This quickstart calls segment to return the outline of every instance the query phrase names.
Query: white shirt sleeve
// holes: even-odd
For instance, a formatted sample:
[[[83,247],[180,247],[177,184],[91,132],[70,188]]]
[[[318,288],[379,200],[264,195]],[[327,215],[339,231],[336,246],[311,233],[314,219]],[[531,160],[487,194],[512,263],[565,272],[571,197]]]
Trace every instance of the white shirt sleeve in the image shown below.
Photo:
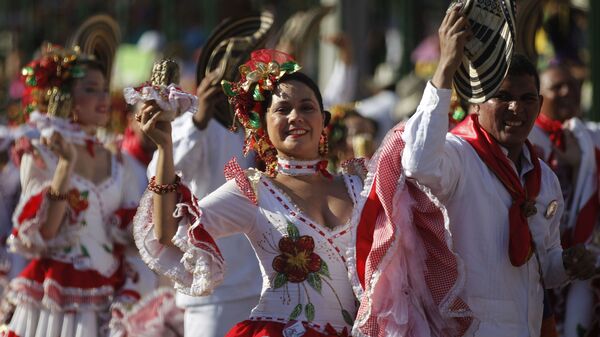
[[[460,146],[456,146],[460,140],[456,137],[447,134],[449,125],[448,120],[448,113],[451,96],[451,90],[445,89],[437,89],[428,81],[416,113],[407,121],[403,135],[405,146],[402,157],[402,164],[407,177],[417,180],[422,184],[430,188],[435,195],[442,200],[446,200],[456,189],[461,171],[462,161],[460,157]]]
[[[544,251],[545,258],[542,264],[544,279],[546,288],[555,288],[561,286],[568,280],[568,276],[563,265],[561,240],[560,233],[560,228],[561,216],[555,216],[550,220],[548,234],[544,240],[545,252]],[[559,204],[556,214],[560,215],[563,214],[564,209],[564,205],[559,182],[555,175],[551,175],[552,182],[548,181],[542,182],[551,186],[557,193],[556,199]]]
[[[357,69],[353,64],[348,65],[340,60],[336,60],[332,73],[323,92],[323,99],[325,108],[329,108],[334,105],[353,101],[355,96],[355,89],[357,74]]]
[[[587,128],[589,131],[591,137],[596,147],[600,147],[600,122],[586,121],[585,123]]]

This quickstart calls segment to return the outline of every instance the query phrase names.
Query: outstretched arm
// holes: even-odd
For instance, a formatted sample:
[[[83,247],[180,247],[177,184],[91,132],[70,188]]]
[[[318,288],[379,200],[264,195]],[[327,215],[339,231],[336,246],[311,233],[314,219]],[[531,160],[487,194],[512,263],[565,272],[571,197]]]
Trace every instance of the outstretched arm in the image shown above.
[[[157,151],[158,157],[155,175],[155,181],[157,185],[171,184],[175,182],[176,178],[173,157],[173,151],[170,122],[157,120],[162,112],[156,103],[145,103],[140,112],[141,116],[142,131],[157,145]],[[166,245],[173,245],[171,241],[177,231],[177,221],[172,215],[175,209],[177,195],[175,191],[162,194],[155,193],[153,196],[153,218],[155,235],[161,244]]]

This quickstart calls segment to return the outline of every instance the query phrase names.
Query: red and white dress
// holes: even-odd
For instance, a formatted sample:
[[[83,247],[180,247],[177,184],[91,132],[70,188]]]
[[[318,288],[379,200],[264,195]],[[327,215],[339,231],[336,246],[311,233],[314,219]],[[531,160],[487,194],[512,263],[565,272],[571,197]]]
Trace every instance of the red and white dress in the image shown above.
[[[346,251],[352,244],[355,228],[360,216],[362,181],[358,176],[342,175],[349,194],[354,204],[354,210],[346,225],[331,229],[310,219],[269,177],[255,170],[242,171],[238,168],[229,171],[229,181],[208,196],[199,201],[183,186],[174,216],[181,217],[179,228],[172,241],[177,248],[171,248],[160,244],[154,235],[152,219],[152,192],[147,192],[142,198],[138,212],[134,220],[134,236],[143,259],[153,270],[174,280],[176,289],[187,294],[198,296],[207,295],[222,281],[225,263],[214,240],[235,233],[244,233],[249,239],[259,260],[263,279],[263,285],[259,302],[252,311],[249,319],[234,326],[227,336],[268,336],[272,337],[295,336],[349,336],[358,306],[349,277]]]
[[[142,281],[149,280],[125,261],[125,246],[131,236],[130,223],[138,203],[143,187],[139,186],[129,167],[131,157],[111,155],[111,175],[97,185],[75,173],[70,176],[67,211],[56,238],[44,241],[39,230],[46,217],[48,205],[46,193],[51,183],[57,162],[57,157],[45,147],[34,142],[34,151],[23,156],[21,164],[22,195],[13,217],[14,228],[8,241],[11,249],[28,257],[31,261],[18,277],[12,280],[7,296],[16,307],[5,336],[34,337],[102,336],[110,318],[109,307],[115,297],[128,298],[132,301],[139,299],[140,293],[133,285],[149,286]]]

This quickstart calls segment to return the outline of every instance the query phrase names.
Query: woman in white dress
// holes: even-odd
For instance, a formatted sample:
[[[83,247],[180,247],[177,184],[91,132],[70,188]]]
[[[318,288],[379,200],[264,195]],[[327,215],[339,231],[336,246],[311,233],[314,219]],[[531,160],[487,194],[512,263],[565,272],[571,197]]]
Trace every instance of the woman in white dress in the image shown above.
[[[110,117],[108,86],[103,67],[91,58],[74,51],[52,48],[24,69],[24,79],[34,98],[27,103],[48,113],[34,115],[42,134],[41,141],[32,141],[32,151],[23,155],[20,168],[22,193],[13,217],[14,228],[8,242],[13,250],[30,258],[30,262],[17,278],[11,281],[7,296],[16,309],[3,336],[34,337],[63,336],[101,336],[108,327],[110,303],[118,297],[136,300],[140,297],[138,290],[128,287],[142,277],[126,266],[124,250],[131,236],[129,227],[143,188],[138,184],[131,168],[131,158],[109,152],[96,138],[96,129],[107,125]]]
[[[226,336],[326,336],[349,335],[358,306],[348,276],[346,249],[351,243],[353,230],[359,217],[362,183],[361,177],[346,174],[331,176],[325,169],[322,134],[329,115],[323,109],[321,96],[317,87],[307,76],[297,72],[299,67],[288,55],[275,51],[262,50],[253,54],[246,73],[240,83],[225,83],[226,92],[247,135],[246,150],[254,149],[267,166],[267,173],[252,169],[243,172],[234,161],[227,165],[225,174],[230,180],[214,192],[198,201],[179,181],[173,167],[170,123],[159,121],[162,112],[155,105],[147,104],[138,116],[144,131],[158,146],[159,156],[156,174],[142,200],[135,220],[134,234],[143,257],[150,267],[175,281],[177,289],[192,295],[207,295],[222,279],[225,264],[214,239],[235,233],[246,233],[259,259],[263,276],[263,287],[260,300],[247,320],[236,325]],[[256,93],[257,101],[249,96],[251,90]],[[241,88],[242,81],[248,81],[247,89]],[[269,73],[264,66],[274,67]]]
[[[410,336],[450,336],[445,329],[454,309],[463,309],[456,299],[460,286],[461,273],[449,246],[442,208],[416,186],[407,189],[399,160],[403,145],[399,132],[392,131],[370,164],[368,174],[364,162],[355,160],[346,165],[347,171],[333,176],[326,169],[327,136],[323,131],[329,120],[317,85],[307,76],[298,72],[299,67],[289,55],[273,50],[259,50],[252,53],[249,61],[240,67],[241,79],[236,83],[222,82],[223,89],[246,136],[244,152],[253,150],[265,164],[265,172],[252,169],[242,171],[234,160],[225,166],[225,175],[229,181],[207,196],[193,196],[174,170],[171,125],[156,104],[146,104],[136,117],[145,133],[156,143],[158,150],[156,171],[142,200],[134,221],[134,236],[143,259],[153,270],[172,279],[179,291],[196,296],[209,294],[222,280],[225,262],[214,239],[243,232],[249,239],[259,260],[263,279],[261,298],[247,320],[239,323],[230,330],[226,337],[269,337]]]

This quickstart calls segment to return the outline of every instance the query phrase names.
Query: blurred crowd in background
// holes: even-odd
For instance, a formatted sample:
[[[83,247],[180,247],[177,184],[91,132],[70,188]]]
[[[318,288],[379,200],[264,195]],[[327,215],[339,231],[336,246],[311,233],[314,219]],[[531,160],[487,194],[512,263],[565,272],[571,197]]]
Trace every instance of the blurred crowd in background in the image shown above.
[[[266,45],[274,46],[286,27],[299,31],[288,35],[292,40],[291,54],[303,62],[304,71],[317,78],[324,92],[337,58],[354,66],[356,74],[349,85],[350,91],[345,99],[360,109],[361,101],[383,90],[390,95],[372,104],[390,104],[388,123],[407,118],[416,105],[423,86],[434,70],[438,58],[437,25],[450,1],[423,0],[418,2],[385,0],[371,1],[254,1],[250,0],[174,2],[156,0],[134,1],[109,0],[105,1],[38,1],[0,2],[0,119],[4,124],[18,119],[22,89],[19,80],[21,67],[32,58],[44,42],[64,45],[75,28],[91,15],[102,13],[110,15],[118,22],[121,34],[121,43],[118,48],[111,86],[116,117],[122,116],[125,109],[121,89],[147,78],[154,60],[163,57],[174,57],[181,63],[183,88],[192,93],[196,85],[195,76],[196,63],[209,34],[224,19],[255,15],[266,9],[274,13],[274,31]],[[519,16],[529,18],[520,26],[521,51],[535,57],[541,66],[557,59],[569,62],[584,85],[583,96],[583,111],[589,111],[592,103],[590,80],[591,29],[588,0],[555,0],[537,1],[517,0]],[[113,122],[118,131],[124,129],[124,119],[114,118]],[[535,50],[528,46],[524,41],[534,41]],[[366,115],[370,115],[369,106],[365,106]]]

